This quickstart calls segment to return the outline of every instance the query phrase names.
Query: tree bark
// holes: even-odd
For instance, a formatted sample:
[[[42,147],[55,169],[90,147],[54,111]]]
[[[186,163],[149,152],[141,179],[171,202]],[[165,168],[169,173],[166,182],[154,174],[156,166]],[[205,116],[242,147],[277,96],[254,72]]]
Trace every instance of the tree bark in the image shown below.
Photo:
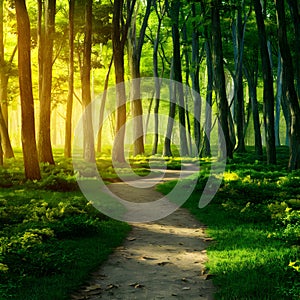
[[[275,0],[277,14],[278,32],[278,38],[280,50],[282,56],[283,62],[283,66],[286,70],[286,77],[287,91],[290,104],[291,118],[290,146],[290,155],[288,168],[291,170],[300,169],[300,130],[299,132],[300,124],[300,109],[297,95],[296,90],[294,84],[294,71],[291,53],[287,37],[286,20],[283,0]]]
[[[112,35],[113,55],[115,70],[116,96],[117,107],[116,112],[116,133],[112,153],[112,157],[113,161],[124,163],[125,162],[124,147],[125,130],[126,118],[126,94],[124,82],[124,49],[128,31],[128,27],[130,23],[135,3],[135,0],[130,3],[128,0],[127,6],[129,7],[128,15],[126,20],[126,24],[124,24],[123,16],[123,12],[124,0],[115,0],[113,6],[113,24]]]
[[[85,20],[84,41],[83,62],[81,75],[82,93],[82,101],[84,112],[83,116],[84,144],[84,157],[85,161],[90,162],[95,162],[95,150],[94,141],[93,126],[91,105],[91,82],[90,78],[91,68],[91,59],[92,37],[92,0],[87,0],[85,4]]]
[[[300,98],[300,63],[299,65],[300,59],[300,50],[299,52],[300,46],[300,18],[299,9],[300,7],[299,0],[287,0],[290,10],[294,26],[295,40],[295,62],[294,66],[295,70],[296,86],[296,90],[299,98]]]
[[[74,81],[74,18],[75,4],[75,0],[69,0],[69,63],[68,86],[68,90],[67,103],[66,112],[65,135],[65,143],[64,154],[65,158],[71,158],[72,126],[72,115],[73,103]]]
[[[195,21],[193,22],[192,43],[192,51],[191,72],[190,70],[192,85],[193,92],[194,108],[194,135],[197,152],[198,157],[200,154],[201,133],[200,122],[201,112],[202,108],[201,105],[200,90],[199,73],[200,69],[199,48],[199,32]],[[195,20],[197,16],[196,7],[195,3],[192,3],[192,15]]]
[[[147,0],[146,8],[145,13],[139,35],[138,39],[136,36],[136,18],[134,18],[131,27],[129,31],[129,51],[130,61],[131,77],[134,81],[131,87],[131,96],[133,100],[131,101],[131,105],[133,120],[133,128],[134,150],[134,155],[139,155],[144,153],[143,121],[143,117],[142,103],[140,97],[140,80],[134,80],[140,78],[140,62],[144,40],[146,30],[151,10],[152,0]]]
[[[169,107],[169,111],[167,127],[166,134],[164,142],[163,156],[169,157],[173,156],[171,146],[171,140],[174,123],[174,121],[176,110],[176,106],[175,89],[174,85],[176,84],[172,79],[170,82],[169,88],[170,102]],[[174,68],[173,70],[174,60],[171,65],[171,71],[170,78],[173,78],[174,74],[173,76]]]
[[[32,89],[31,66],[31,57],[30,50],[31,46],[30,27],[29,19],[25,2],[25,0],[16,0],[15,2],[17,21],[18,43],[18,57],[19,77],[19,81],[21,104],[22,128],[22,144],[25,174],[26,179],[35,180],[41,178],[38,159],[35,135],[34,109]]]
[[[240,5],[237,10],[237,14],[236,19],[233,24],[233,32],[234,50],[235,72],[234,78],[235,86],[235,104],[236,112],[235,119],[237,127],[237,134],[238,144],[236,150],[238,152],[244,152],[246,151],[244,139],[244,128],[245,124],[244,107],[243,75],[242,68],[243,64],[244,38],[244,33],[246,24],[246,20],[243,25],[242,18],[242,8]]]
[[[264,111],[264,119],[266,136],[266,140],[267,164],[276,164],[276,152],[275,139],[275,135],[274,108],[274,98],[273,81],[271,67],[268,50],[267,43],[265,27],[260,0],[253,0],[256,18],[260,47],[262,64],[263,76],[264,87],[263,91]]]
[[[278,54],[277,73],[277,77],[276,84],[277,88],[276,95],[275,116],[275,142],[276,146],[280,146],[280,137],[279,133],[280,129],[280,111],[282,95],[282,86],[283,74],[282,61],[280,51],[278,48]]]
[[[212,127],[212,103],[213,81],[213,66],[212,59],[211,46],[211,42],[208,36],[207,31],[206,33],[206,38],[205,47],[206,55],[207,77],[206,99],[205,114],[205,125],[204,146],[204,156],[209,157],[211,156],[210,135]]]
[[[154,116],[154,138],[152,150],[152,155],[158,154],[157,153],[159,136],[158,132],[159,120],[158,116],[160,101],[160,82],[158,70],[158,50],[160,39],[160,34],[163,17],[165,14],[165,10],[164,8],[161,12],[161,16],[159,16],[159,14],[157,6],[157,1],[155,0],[154,6],[158,20],[158,25],[156,34],[153,47],[153,70],[155,81],[155,95]]]
[[[50,164],[54,164],[54,160],[52,151],[51,140],[51,100],[52,78],[53,41],[54,37],[55,24],[55,20],[56,0],[45,0],[45,36],[43,48],[42,87],[42,94],[40,100],[40,113],[38,147],[39,156],[40,162],[46,162]]]
[[[97,152],[100,153],[102,152],[102,132],[103,128],[104,116],[105,107],[107,96],[107,91],[109,83],[109,78],[112,65],[113,61],[113,58],[112,58],[109,65],[105,80],[104,86],[104,90],[102,96],[100,107],[99,116],[99,129],[97,139]]]
[[[251,60],[251,66],[253,66],[251,69],[245,66],[244,67],[244,72],[248,82],[249,95],[251,99],[251,103],[253,119],[254,130],[255,142],[255,151],[257,155],[257,156],[262,157],[263,153],[262,142],[260,126],[259,114],[257,96],[257,88],[258,66],[258,59],[256,53],[255,53],[253,57],[253,60]]]
[[[173,50],[173,60],[174,76],[172,79],[176,81],[175,86],[175,96],[176,102],[178,98],[178,102],[179,120],[180,126],[179,130],[180,134],[180,156],[188,156],[188,152],[186,132],[185,117],[185,111],[184,96],[182,82],[182,77],[180,49],[179,19],[180,1],[176,0],[172,3],[171,10],[172,28]]]
[[[223,153],[223,147],[226,146],[226,154],[228,158],[233,158],[233,146],[230,137],[228,118],[229,116],[229,110],[226,92],[226,88],[224,71],[222,41],[221,37],[220,16],[219,11],[221,3],[219,0],[215,0],[211,2],[212,26],[212,53],[214,73],[214,77],[215,89],[218,101],[219,114],[220,124],[223,131],[224,136],[226,145],[220,145],[222,150],[221,155],[222,157]]]
[[[0,0],[0,135],[2,135],[2,149],[4,150],[4,154],[5,158],[14,158],[14,153],[11,144],[9,136],[8,127],[8,92],[7,94],[8,88],[8,84],[9,74],[11,66],[16,51],[16,47],[13,52],[9,61],[10,62],[5,62],[4,49],[3,23],[3,4],[4,6],[3,0]]]

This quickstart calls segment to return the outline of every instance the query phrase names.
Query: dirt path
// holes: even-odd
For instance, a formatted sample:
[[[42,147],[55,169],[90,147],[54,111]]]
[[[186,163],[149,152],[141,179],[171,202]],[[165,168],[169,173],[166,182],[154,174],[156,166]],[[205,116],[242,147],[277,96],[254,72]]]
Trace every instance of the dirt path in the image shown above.
[[[89,283],[71,297],[74,299],[113,299],[132,300],[137,299],[141,300],[166,299],[213,299],[214,288],[206,273],[204,265],[207,260],[206,250],[209,240],[205,232],[205,226],[200,224],[187,210],[181,208],[165,218],[158,221],[147,223],[138,223],[132,224],[132,230],[123,245],[117,249],[93,276]],[[119,196],[124,197],[130,195],[129,186],[123,183],[111,184],[111,190]],[[155,199],[162,196],[153,188],[141,189],[139,199],[144,202],[146,198]],[[169,172],[163,180],[168,180],[176,178],[176,172]]]

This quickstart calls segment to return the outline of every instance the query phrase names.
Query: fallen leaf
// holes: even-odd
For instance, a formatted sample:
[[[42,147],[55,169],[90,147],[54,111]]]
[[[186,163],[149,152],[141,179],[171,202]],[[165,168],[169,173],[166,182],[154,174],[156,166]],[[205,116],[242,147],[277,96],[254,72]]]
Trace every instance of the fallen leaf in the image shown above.
[[[118,288],[120,286],[113,284],[109,284],[106,288],[106,290],[109,290],[114,288]]]
[[[137,239],[134,237],[128,237],[127,240],[129,241],[133,241]]]
[[[101,286],[98,284],[94,284],[96,285],[92,285],[85,288],[85,291],[90,292],[88,291],[93,291],[99,289],[101,289]]]
[[[142,259],[147,260],[157,260],[157,258],[150,257],[144,256],[143,255]]]
[[[167,264],[171,264],[173,263],[169,262],[164,261],[159,263],[156,265],[163,266]]]

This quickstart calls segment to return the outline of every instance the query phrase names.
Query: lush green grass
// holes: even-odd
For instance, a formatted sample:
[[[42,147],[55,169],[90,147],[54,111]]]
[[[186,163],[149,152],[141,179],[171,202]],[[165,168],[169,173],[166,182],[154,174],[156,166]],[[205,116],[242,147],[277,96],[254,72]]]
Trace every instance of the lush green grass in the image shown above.
[[[40,190],[31,190],[26,186],[21,188],[12,188],[0,189],[0,291],[1,299],[50,299],[67,299],[72,290],[76,289],[87,280],[91,271],[95,270],[108,256],[115,247],[121,244],[131,227],[124,223],[108,219],[91,206],[78,192],[55,192]]]
[[[203,170],[199,175],[198,183],[193,194],[184,205],[202,222],[208,225],[208,234],[215,240],[209,245],[208,252],[209,262],[207,266],[213,277],[213,281],[217,288],[216,299],[300,299],[300,213],[299,209],[300,187],[300,171],[288,173],[286,169],[288,156],[287,148],[282,147],[278,151],[278,166],[268,166],[262,161],[257,160],[251,150],[246,154],[236,155],[234,160],[228,164],[221,187],[212,202],[202,210],[198,208],[199,198],[207,180],[207,173]],[[176,183],[168,183],[158,187],[161,192],[168,193]]]
[[[121,244],[130,229],[128,224],[109,219],[94,208],[83,196],[79,190],[70,160],[65,160],[56,152],[56,165],[41,164],[41,168],[43,177],[41,181],[29,182],[24,181],[24,172],[20,152],[16,150],[16,160],[6,160],[4,167],[0,168],[0,299],[28,299],[32,300],[49,299],[69,299],[70,293],[84,283],[89,277],[91,272],[97,268],[108,256],[115,247]]]

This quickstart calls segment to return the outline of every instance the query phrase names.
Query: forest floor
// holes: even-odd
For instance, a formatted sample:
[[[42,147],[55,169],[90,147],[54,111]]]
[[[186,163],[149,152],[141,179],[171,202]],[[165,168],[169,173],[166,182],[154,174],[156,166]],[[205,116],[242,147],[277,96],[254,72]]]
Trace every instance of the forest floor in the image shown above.
[[[126,300],[143,299],[212,299],[215,289],[205,268],[207,260],[206,248],[211,240],[206,233],[206,226],[198,222],[186,209],[180,208],[168,216],[160,220],[147,223],[132,223],[132,230],[122,246],[118,247],[105,263],[93,274],[89,282],[71,296],[71,299],[122,299]],[[163,197],[154,187],[143,189],[136,189],[133,197],[141,202],[151,201]],[[108,185],[112,192],[123,199],[128,199],[132,195],[131,186],[121,182]],[[161,182],[178,178],[178,171],[167,170]]]

